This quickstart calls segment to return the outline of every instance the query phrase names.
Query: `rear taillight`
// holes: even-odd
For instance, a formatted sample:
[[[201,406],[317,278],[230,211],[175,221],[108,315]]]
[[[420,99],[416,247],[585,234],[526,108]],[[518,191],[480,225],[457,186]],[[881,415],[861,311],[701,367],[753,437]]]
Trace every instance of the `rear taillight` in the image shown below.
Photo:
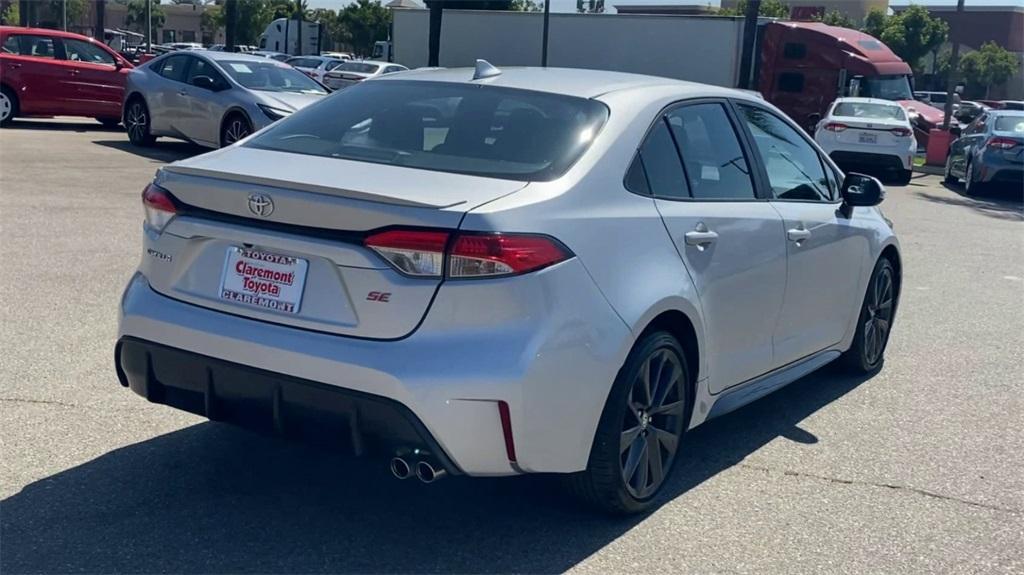
[[[151,183],[143,191],[142,198],[145,214],[145,218],[148,225],[157,231],[161,231],[174,216],[177,212],[177,208],[172,195],[166,190],[156,185]]]
[[[419,276],[440,277],[443,271],[445,249],[450,233],[441,231],[405,230],[390,230],[371,235],[364,240],[365,245],[375,251],[400,271],[408,275]]]
[[[370,235],[363,242],[402,273],[413,276],[438,278],[446,273],[449,278],[458,279],[481,278],[517,275],[535,271],[570,258],[573,254],[556,240],[542,235],[468,232],[464,233],[423,230],[389,230]]]
[[[892,134],[898,137],[909,137],[912,133],[910,129],[901,127],[897,127],[899,128],[894,128],[890,130]]]
[[[835,132],[841,132],[847,129],[849,127],[844,124],[836,122],[828,122],[824,127],[825,130]]]
[[[987,146],[991,148],[1006,150],[1014,148],[1021,143],[1016,140],[1011,138],[1001,137],[994,137],[988,141]]]

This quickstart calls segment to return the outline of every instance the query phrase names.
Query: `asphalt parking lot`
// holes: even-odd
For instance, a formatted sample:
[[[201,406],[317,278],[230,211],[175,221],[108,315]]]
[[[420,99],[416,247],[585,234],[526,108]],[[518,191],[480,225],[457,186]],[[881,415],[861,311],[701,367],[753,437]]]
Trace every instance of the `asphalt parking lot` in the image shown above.
[[[379,461],[359,461],[235,429],[147,402],[119,386],[112,366],[118,298],[140,255],[141,191],[159,165],[203,150],[167,140],[144,152],[130,147],[124,134],[86,120],[22,121],[0,132],[0,236],[3,315],[0,402],[0,572],[27,572],[303,572],[856,573],[1023,573],[1024,567],[1024,221],[1020,190],[1001,190],[976,200],[921,174],[907,187],[890,187],[883,209],[900,234],[905,259],[903,297],[883,371],[871,379],[853,379],[830,367],[688,435],[685,458],[668,487],[672,499],[649,516],[620,520],[594,516],[564,502],[546,478],[450,479],[431,485],[394,480]]]

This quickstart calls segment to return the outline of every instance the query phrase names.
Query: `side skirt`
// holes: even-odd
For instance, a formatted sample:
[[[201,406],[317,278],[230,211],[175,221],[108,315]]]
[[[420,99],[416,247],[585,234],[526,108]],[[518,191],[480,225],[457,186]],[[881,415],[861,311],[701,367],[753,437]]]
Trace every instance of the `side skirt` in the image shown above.
[[[724,392],[714,404],[706,419],[709,420],[733,411],[767,395],[803,377],[833,361],[841,355],[840,351],[832,350],[817,353],[795,363],[764,375],[734,387]]]

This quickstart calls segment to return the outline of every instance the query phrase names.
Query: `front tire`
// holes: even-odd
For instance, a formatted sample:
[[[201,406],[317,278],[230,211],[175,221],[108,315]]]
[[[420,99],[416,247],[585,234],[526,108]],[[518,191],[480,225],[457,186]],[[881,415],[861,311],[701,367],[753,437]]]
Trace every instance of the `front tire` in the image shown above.
[[[912,179],[913,175],[913,170],[911,169],[909,170],[901,170],[899,174],[897,175],[895,183],[899,186],[905,186],[909,185]]]
[[[0,126],[8,126],[12,120],[17,117],[19,110],[19,105],[17,97],[14,92],[5,86],[0,86]]]
[[[586,470],[568,477],[568,486],[574,495],[590,506],[608,513],[625,514],[642,512],[653,506],[676,460],[682,437],[687,425],[693,399],[690,386],[691,376],[683,351],[678,341],[667,332],[659,331],[647,335],[636,344],[616,377],[600,419]]]
[[[221,131],[221,146],[222,148],[233,144],[238,141],[246,137],[254,131],[248,118],[241,114],[235,113],[228,117],[223,124]]]
[[[879,371],[884,361],[884,355],[892,325],[898,299],[898,280],[892,261],[882,256],[876,264],[870,279],[858,320],[857,327],[852,345],[842,358],[846,366],[856,373],[869,374]]]

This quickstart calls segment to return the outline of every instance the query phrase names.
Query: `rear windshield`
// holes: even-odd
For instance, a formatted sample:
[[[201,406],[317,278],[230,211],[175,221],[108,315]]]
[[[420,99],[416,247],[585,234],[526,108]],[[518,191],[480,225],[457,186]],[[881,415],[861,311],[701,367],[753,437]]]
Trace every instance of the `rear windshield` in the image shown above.
[[[1024,133],[1024,116],[1001,116],[996,118],[993,129],[994,131]]]
[[[233,79],[246,88],[256,90],[278,92],[293,92],[317,94],[327,94],[326,90],[320,85],[289,65],[272,60],[259,61],[247,60],[245,61],[220,61],[219,64]]]
[[[338,70],[369,74],[375,73],[379,69],[380,65],[357,62],[345,62],[337,67]]]
[[[833,116],[853,117],[869,119],[889,119],[904,120],[906,116],[901,106],[875,103],[853,102],[842,102],[837,104],[833,112]]]
[[[598,101],[555,94],[480,85],[414,81],[372,81],[339,91],[317,106],[308,108],[280,121],[248,142],[248,147],[440,171],[526,181],[547,181],[559,177],[581,156],[608,117],[608,109]]]

